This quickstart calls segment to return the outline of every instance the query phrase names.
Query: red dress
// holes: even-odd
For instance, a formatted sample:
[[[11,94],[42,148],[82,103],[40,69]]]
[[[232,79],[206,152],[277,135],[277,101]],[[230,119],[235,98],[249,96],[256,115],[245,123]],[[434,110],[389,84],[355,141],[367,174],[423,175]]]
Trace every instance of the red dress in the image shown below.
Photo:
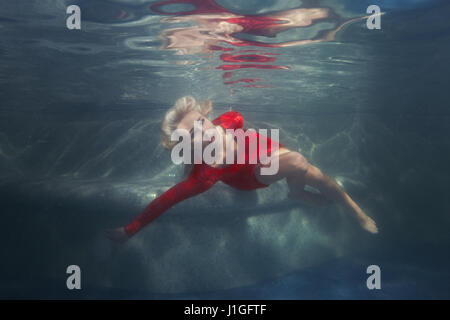
[[[276,147],[280,148],[282,145],[268,138],[255,132],[249,135],[246,139],[245,150],[245,164],[232,164],[217,168],[212,167],[205,163],[199,164],[194,164],[190,175],[183,181],[177,184],[166,191],[160,196],[151,202],[141,214],[125,227],[125,231],[129,237],[134,234],[151,222],[168,209],[177,203],[206,191],[214,185],[217,181],[221,181],[233,187],[243,190],[250,190],[267,187],[268,185],[260,183],[255,176],[254,171],[259,161],[259,144],[255,154],[250,154],[249,149],[249,142],[254,139],[260,139],[258,143],[262,143],[263,139],[267,139],[267,153],[269,156],[271,149],[271,143]],[[222,126],[225,130],[243,128],[243,117],[238,111],[228,111],[212,121],[213,124]],[[257,163],[253,164],[248,160],[256,158]]]

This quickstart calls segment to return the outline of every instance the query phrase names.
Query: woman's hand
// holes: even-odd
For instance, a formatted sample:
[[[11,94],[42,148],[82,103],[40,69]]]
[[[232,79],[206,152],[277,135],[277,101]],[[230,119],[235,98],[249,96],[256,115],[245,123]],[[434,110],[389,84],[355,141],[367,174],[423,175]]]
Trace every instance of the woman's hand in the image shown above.
[[[117,243],[122,243],[126,242],[129,238],[125,231],[124,227],[120,227],[120,228],[106,230],[106,236],[110,239]]]

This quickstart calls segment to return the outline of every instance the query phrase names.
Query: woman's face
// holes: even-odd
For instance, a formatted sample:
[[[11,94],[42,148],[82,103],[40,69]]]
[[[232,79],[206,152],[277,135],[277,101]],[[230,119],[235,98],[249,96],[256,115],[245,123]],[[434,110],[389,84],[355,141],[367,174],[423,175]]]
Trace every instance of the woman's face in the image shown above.
[[[187,113],[177,126],[177,129],[184,129],[188,131],[191,137],[191,142],[194,143],[198,141],[202,146],[202,151],[209,144],[214,141],[214,137],[210,142],[206,136],[205,140],[207,141],[203,141],[203,137],[207,129],[211,129],[215,130],[217,136],[219,133],[215,125],[207,118],[203,115],[196,111],[191,111]],[[194,122],[198,120],[201,124],[202,133],[195,136],[194,133]]]

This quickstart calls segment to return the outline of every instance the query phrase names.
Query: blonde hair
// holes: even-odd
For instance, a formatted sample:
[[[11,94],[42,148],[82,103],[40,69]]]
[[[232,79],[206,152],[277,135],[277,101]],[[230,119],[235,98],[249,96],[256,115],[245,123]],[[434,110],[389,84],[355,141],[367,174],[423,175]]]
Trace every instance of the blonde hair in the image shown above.
[[[191,96],[184,96],[176,101],[175,105],[167,111],[161,125],[161,143],[164,148],[170,151],[177,143],[177,141],[171,141],[171,137],[172,133],[176,130],[179,123],[184,117],[188,113],[191,111],[196,111],[205,116],[206,116],[212,111],[213,107],[212,102],[209,100],[198,102]]]

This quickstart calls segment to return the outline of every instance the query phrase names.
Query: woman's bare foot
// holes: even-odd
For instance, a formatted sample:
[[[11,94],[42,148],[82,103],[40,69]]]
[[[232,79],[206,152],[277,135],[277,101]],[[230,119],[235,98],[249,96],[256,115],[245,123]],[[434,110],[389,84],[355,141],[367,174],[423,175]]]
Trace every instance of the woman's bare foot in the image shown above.
[[[360,224],[362,228],[371,233],[374,234],[378,233],[378,229],[374,220],[371,218],[367,216],[366,217],[358,219]]]

